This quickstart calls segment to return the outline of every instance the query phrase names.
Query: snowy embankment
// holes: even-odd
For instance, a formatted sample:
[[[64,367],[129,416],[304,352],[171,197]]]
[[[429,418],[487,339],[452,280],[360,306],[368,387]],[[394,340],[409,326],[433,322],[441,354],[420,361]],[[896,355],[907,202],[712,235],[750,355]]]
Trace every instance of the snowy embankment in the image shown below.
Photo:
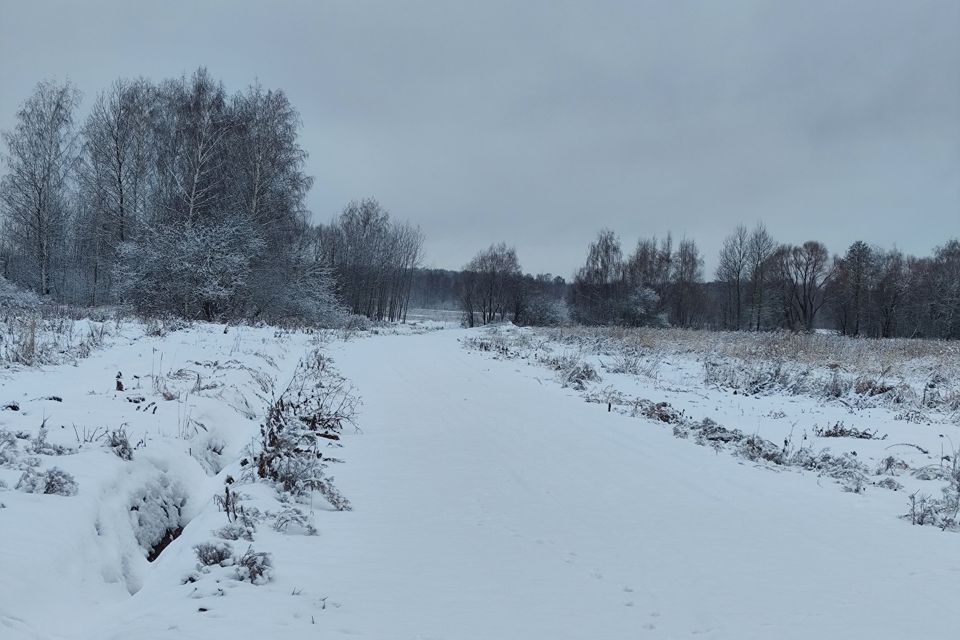
[[[863,495],[870,489],[906,494],[897,507],[911,523],[960,531],[960,439],[960,345],[948,342],[905,340],[881,341],[795,334],[712,333],[684,331],[581,329],[563,331],[492,327],[465,341],[466,349],[489,353],[494,358],[523,361],[549,372],[557,384],[580,391],[586,400],[652,424],[671,427],[673,436],[734,455],[768,469],[812,472],[837,483],[846,491]]]
[[[161,324],[97,323],[100,350],[84,350],[76,361],[71,350],[58,350],[70,363],[27,368],[16,364],[0,373],[0,563],[5,577],[0,582],[0,629],[2,638],[114,637],[148,637],[205,608],[203,601],[226,590],[253,592],[257,589],[236,562],[247,553],[271,552],[299,528],[302,514],[291,504],[277,533],[265,523],[255,537],[230,521],[213,497],[224,495],[226,478],[232,473],[240,481],[242,452],[257,438],[267,405],[292,377],[300,361],[313,351],[318,336],[272,329],[199,325],[166,334]],[[243,483],[245,504],[276,518],[283,509],[268,486]],[[221,566],[198,573],[194,545],[209,543],[233,549]],[[132,633],[126,628],[154,607],[163,611],[161,619],[150,618],[150,633]],[[38,338],[48,344],[56,343],[56,332],[40,330]]]
[[[4,428],[36,430],[46,416],[50,442],[76,446],[71,426],[128,425],[131,442],[150,436],[128,463],[100,444],[63,457],[40,454],[42,469],[55,465],[73,474],[80,488],[77,496],[34,495],[12,490],[21,473],[3,470],[9,489],[0,492],[0,563],[7,576],[0,585],[0,629],[4,638],[306,638],[325,637],[490,639],[684,637],[745,639],[952,636],[957,626],[950,616],[960,575],[960,536],[904,522],[907,494],[870,485],[857,495],[819,473],[733,455],[727,448],[696,446],[692,425],[688,440],[674,436],[675,423],[629,415],[628,404],[584,402],[597,392],[666,402],[698,424],[709,415],[719,424],[774,439],[773,425],[795,422],[794,433],[833,423],[837,403],[806,396],[744,396],[695,382],[694,359],[661,363],[658,379],[601,371],[608,356],[579,352],[604,378],[572,386],[544,361],[465,351],[491,336],[480,330],[446,330],[406,336],[370,335],[324,347],[364,401],[357,435],[348,430],[336,481],[355,509],[335,514],[324,501],[298,505],[319,534],[306,536],[260,523],[253,545],[274,555],[272,580],[261,585],[239,580],[233,566],[197,572],[194,545],[210,541],[229,521],[213,503],[263,418],[263,375],[283,385],[313,346],[311,336],[200,326],[161,338],[130,337],[72,367],[19,371],[2,382],[3,395],[23,401],[18,412],[0,412]],[[153,479],[156,467],[177,478],[186,493],[184,531],[152,564],[130,530],[124,495]],[[224,385],[182,400],[147,399],[154,347],[165,355],[161,373],[203,367]],[[221,473],[181,430],[184,414],[224,438]],[[929,425],[895,424],[892,408],[871,412],[870,430],[947,428],[937,412]],[[264,483],[246,483],[237,488],[245,505],[277,510],[276,496]],[[112,391],[116,370],[141,376],[141,390]],[[837,454],[874,441],[824,438]],[[159,407],[155,415],[124,399],[135,392]],[[542,337],[536,348],[563,357],[565,347]],[[223,370],[231,358],[250,368]],[[845,425],[867,425],[847,412]],[[63,402],[41,399],[60,390]],[[198,386],[195,375],[176,384]],[[691,376],[674,380],[674,368]]]

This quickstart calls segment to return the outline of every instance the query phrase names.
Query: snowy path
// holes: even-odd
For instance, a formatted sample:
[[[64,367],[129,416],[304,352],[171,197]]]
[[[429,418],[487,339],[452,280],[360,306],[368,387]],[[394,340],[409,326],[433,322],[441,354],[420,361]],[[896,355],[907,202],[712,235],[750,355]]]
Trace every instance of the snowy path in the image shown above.
[[[670,436],[665,429],[603,411],[521,365],[464,353],[457,341],[462,331],[443,331],[420,336],[367,338],[334,347],[334,359],[363,396],[362,435],[351,437],[337,478],[357,511],[321,518],[323,590],[339,605],[316,620],[331,633],[370,638],[634,638],[638,637],[785,638],[916,637],[930,631],[953,632],[949,618],[960,589],[960,538],[928,528],[910,527],[886,511],[806,475],[757,469]]]

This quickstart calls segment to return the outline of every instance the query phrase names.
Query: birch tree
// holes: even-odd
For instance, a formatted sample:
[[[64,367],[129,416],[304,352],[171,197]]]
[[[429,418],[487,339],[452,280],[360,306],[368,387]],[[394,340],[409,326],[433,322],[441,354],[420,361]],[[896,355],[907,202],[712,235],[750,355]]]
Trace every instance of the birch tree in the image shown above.
[[[60,250],[65,235],[68,212],[68,191],[77,160],[77,134],[74,124],[74,113],[79,101],[79,92],[68,82],[45,81],[38,84],[33,94],[19,109],[14,130],[3,132],[2,138],[7,150],[5,158],[9,171],[0,184],[0,202],[3,208],[5,227],[16,252],[27,258],[22,280],[42,296],[51,294],[52,274],[56,251]]]

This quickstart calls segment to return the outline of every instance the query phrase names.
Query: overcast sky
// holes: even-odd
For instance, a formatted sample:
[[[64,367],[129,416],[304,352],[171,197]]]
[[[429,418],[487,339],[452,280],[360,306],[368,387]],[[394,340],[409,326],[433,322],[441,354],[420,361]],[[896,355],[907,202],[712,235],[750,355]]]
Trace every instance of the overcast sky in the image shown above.
[[[641,235],[686,235],[699,241],[710,277],[721,241],[737,223],[763,220],[778,241],[798,243],[815,237],[839,253],[856,238],[922,255],[960,231],[960,0],[762,1],[440,1],[177,2],[0,0],[0,128],[10,128],[17,107],[41,78],[71,79],[84,93],[84,114],[96,93],[118,77],[170,78],[204,65],[233,91],[258,78],[265,86],[284,89],[302,114],[309,172],[317,178],[309,202],[316,221],[328,221],[350,199],[373,195],[396,216],[423,227],[428,265],[458,268],[478,249],[502,239],[516,246],[525,271],[570,275],[584,259],[587,244],[602,226],[618,231],[628,251]]]

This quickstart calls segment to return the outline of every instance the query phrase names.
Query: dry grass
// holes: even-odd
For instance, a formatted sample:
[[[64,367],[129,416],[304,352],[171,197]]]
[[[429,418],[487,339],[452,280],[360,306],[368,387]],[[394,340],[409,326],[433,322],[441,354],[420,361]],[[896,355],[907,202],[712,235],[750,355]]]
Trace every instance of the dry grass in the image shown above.
[[[960,341],[893,339],[859,339],[827,334],[724,332],[675,329],[570,327],[533,329],[492,329],[465,343],[465,347],[494,352],[500,357],[521,357],[539,361],[550,360],[554,344],[578,360],[597,355],[605,371],[644,376],[654,380],[666,373],[661,364],[684,359],[702,366],[705,385],[755,394],[805,395],[832,399],[856,407],[891,405],[950,412],[960,412]]]
[[[58,364],[86,357],[95,349],[101,346],[110,332],[111,324],[106,319],[78,321],[67,315],[62,315],[52,310],[20,310],[0,314],[0,366],[19,365],[29,366]]]
[[[952,371],[960,371],[960,342],[939,340],[851,338],[837,335],[784,332],[723,332],[683,329],[633,328],[565,328],[543,330],[544,334],[562,343],[573,341],[591,343],[597,353],[613,353],[622,351],[624,347],[647,351],[732,357],[748,362],[789,362],[817,367],[822,366],[860,373],[876,373],[901,368],[907,363],[921,367],[937,366]]]

